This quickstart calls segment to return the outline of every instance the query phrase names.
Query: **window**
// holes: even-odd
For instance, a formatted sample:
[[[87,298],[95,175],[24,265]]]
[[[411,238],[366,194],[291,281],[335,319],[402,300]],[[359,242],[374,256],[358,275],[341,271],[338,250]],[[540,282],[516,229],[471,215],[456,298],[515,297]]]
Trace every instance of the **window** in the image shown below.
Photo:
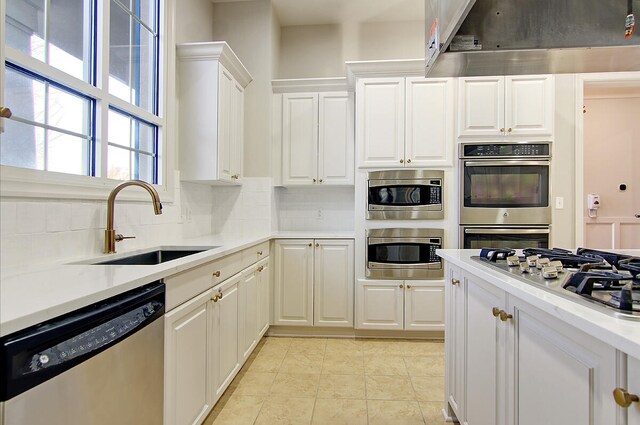
[[[4,122],[4,131],[0,136],[0,165],[33,170],[116,180],[139,179],[159,185],[164,180],[161,174],[164,145],[160,139],[165,123],[159,112],[161,99],[160,74],[160,24],[161,0],[11,0],[6,2],[4,17],[5,29],[4,104],[12,109],[13,116]]]

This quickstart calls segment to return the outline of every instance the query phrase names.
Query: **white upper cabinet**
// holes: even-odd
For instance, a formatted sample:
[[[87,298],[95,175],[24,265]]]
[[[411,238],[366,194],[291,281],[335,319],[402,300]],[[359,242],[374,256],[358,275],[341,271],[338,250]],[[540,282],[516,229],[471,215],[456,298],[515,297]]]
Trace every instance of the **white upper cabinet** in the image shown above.
[[[533,76],[522,76],[468,77],[459,79],[458,126],[458,137],[472,137],[476,138],[489,137],[535,137],[542,136],[549,137],[553,135],[554,98],[554,80],[552,75],[535,75]]]
[[[453,116],[454,110],[453,79],[428,79],[421,77],[400,78],[364,78],[357,81],[356,88],[357,100],[356,104],[357,142],[359,154],[358,165],[362,167],[400,167],[451,166],[453,159]]]
[[[239,183],[242,176],[244,137],[244,89],[253,79],[226,42],[182,43],[177,46],[177,54],[179,121],[180,172],[182,180],[212,183]]]
[[[340,185],[353,185],[354,181],[353,95],[346,92],[326,92],[288,93],[282,94],[282,184],[286,186],[297,185],[331,184]]]

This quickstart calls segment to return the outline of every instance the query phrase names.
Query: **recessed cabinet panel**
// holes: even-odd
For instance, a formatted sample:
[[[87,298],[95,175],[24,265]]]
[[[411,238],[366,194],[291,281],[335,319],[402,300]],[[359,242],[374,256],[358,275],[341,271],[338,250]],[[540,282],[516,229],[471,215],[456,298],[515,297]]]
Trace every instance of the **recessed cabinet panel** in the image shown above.
[[[553,79],[548,76],[526,76],[524,77],[506,77],[505,121],[506,133],[514,136],[525,135],[532,135],[548,136],[552,134],[554,113],[553,106]]]
[[[459,99],[458,136],[503,136],[504,111],[504,77],[470,77],[459,79]]]
[[[314,300],[314,326],[340,326],[353,327],[353,304],[354,270],[353,258],[354,254],[354,242],[350,240],[317,240],[315,250],[315,266],[314,285],[315,289]]]
[[[627,374],[627,383],[626,390],[631,394],[640,396],[640,379],[637,378],[640,377],[640,360],[630,356],[628,357]],[[628,409],[628,424],[640,424],[640,402],[634,402]]]
[[[465,421],[464,411],[465,365],[465,329],[466,322],[465,318],[466,306],[465,289],[466,283],[459,268],[449,265],[446,275],[449,279],[445,281],[445,301],[446,305],[445,336],[446,357],[445,368],[446,379],[445,383],[446,391],[446,400],[461,424]]]
[[[354,174],[354,138],[352,122],[353,110],[353,95],[345,92],[334,93],[319,93],[319,108],[318,179],[321,184],[353,184]]]
[[[357,287],[358,294],[357,295],[358,300],[357,313],[358,317],[357,324],[359,329],[392,329],[403,330],[404,326],[403,322],[404,286],[404,281],[385,281],[359,280]]]
[[[251,269],[244,271],[239,289],[241,319],[240,322],[242,324],[241,333],[241,353],[244,360],[247,359],[257,344],[257,332],[258,328],[257,321],[258,308],[257,304],[258,300],[258,276],[257,267],[252,267]]]
[[[405,330],[444,330],[444,289],[442,281],[431,282],[423,281],[405,281],[406,286],[405,295]]]
[[[282,325],[292,325],[313,326],[313,240],[278,240],[275,245],[276,249],[275,258],[277,263],[275,276],[274,293],[274,302],[275,324]]]
[[[222,289],[222,297],[218,301],[214,303],[215,317],[215,323],[213,333],[213,342],[216,352],[215,358],[217,381],[215,392],[216,392],[216,399],[221,395],[233,379],[240,366],[241,355],[239,352],[240,348],[239,331],[243,324],[239,322],[243,319],[239,315],[240,304],[238,291],[241,278],[241,273],[224,282]],[[214,294],[218,292],[214,288]]]
[[[231,180],[238,184],[242,178],[243,168],[244,132],[244,89],[241,84],[234,80],[233,85],[233,111],[234,119],[231,129],[231,169],[232,175]]]
[[[404,78],[371,78],[357,81],[357,91],[356,108],[357,142],[360,151],[359,164],[367,166],[385,165],[402,166],[401,158],[404,162],[404,90]]]
[[[257,284],[258,288],[257,313],[257,328],[258,340],[267,330],[269,326],[270,308],[271,301],[270,292],[270,269],[268,259],[265,259],[258,264],[258,280]]]
[[[453,162],[453,117],[454,113],[453,102],[453,79],[431,79],[412,77],[406,79],[406,115],[405,146],[406,166],[410,167],[431,166],[437,165],[450,166]]]
[[[293,93],[295,94],[283,94],[283,184],[313,184],[317,178],[318,113],[318,93]]]
[[[233,77],[225,67],[220,64],[219,90],[220,104],[226,106],[219,109],[219,118],[218,137],[219,143],[218,147],[219,165],[219,179],[225,181],[231,181],[233,158],[234,141],[233,138],[237,131],[234,127],[236,124],[236,105],[237,101],[234,95],[234,82]]]

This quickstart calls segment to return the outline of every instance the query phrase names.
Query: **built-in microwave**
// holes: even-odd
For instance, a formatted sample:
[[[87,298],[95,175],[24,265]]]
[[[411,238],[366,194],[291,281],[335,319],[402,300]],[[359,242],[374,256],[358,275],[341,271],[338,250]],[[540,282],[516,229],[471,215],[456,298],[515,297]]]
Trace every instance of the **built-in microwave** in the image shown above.
[[[444,172],[440,170],[429,170],[407,169],[405,170],[394,170],[374,171],[368,173],[368,188],[367,193],[368,201],[366,219],[444,219],[443,197],[444,179]]]
[[[378,279],[441,279],[444,275],[442,260],[435,251],[443,247],[444,229],[410,228],[387,228],[385,229],[368,229],[366,236],[366,277]]]

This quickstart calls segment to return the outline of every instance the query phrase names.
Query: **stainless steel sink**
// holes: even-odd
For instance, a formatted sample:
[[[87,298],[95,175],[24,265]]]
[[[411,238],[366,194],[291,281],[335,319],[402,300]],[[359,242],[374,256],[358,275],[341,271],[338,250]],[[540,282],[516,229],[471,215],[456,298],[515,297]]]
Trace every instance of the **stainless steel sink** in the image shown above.
[[[219,247],[217,246],[206,246],[208,247],[160,248],[145,252],[128,255],[120,256],[116,258],[101,258],[75,264],[104,265],[155,265],[192,255]]]

